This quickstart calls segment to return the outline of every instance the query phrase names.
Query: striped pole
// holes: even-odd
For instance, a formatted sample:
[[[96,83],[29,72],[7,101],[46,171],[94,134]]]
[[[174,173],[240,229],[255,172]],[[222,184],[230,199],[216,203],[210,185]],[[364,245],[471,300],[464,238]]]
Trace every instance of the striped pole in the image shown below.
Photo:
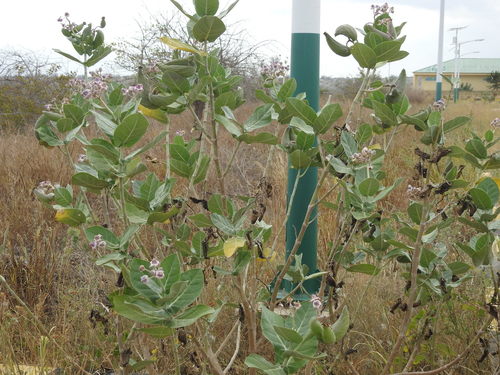
[[[442,98],[442,84],[443,62],[443,42],[444,24],[444,20],[445,0],[441,0],[440,9],[440,19],[439,30],[438,53],[438,58],[436,76],[436,98],[435,96],[436,102]]]
[[[291,59],[291,75],[297,82],[297,93],[305,92],[309,104],[317,111],[319,107],[319,77],[320,33],[320,6],[321,0],[293,0],[292,24]],[[296,237],[302,226],[306,212],[316,186],[318,178],[317,167],[309,167],[307,171],[288,168],[288,188],[287,199],[289,203],[297,176],[300,176],[294,198],[292,202],[290,214],[286,227],[286,253],[288,257],[296,241]],[[315,210],[300,246],[297,254],[302,254],[302,263],[308,265],[310,274],[316,272],[317,252],[317,211]],[[309,294],[316,293],[319,288],[319,278],[304,283],[305,288]],[[291,283],[284,281],[285,290],[289,291],[294,287]],[[310,299],[307,295],[294,295],[294,299]]]

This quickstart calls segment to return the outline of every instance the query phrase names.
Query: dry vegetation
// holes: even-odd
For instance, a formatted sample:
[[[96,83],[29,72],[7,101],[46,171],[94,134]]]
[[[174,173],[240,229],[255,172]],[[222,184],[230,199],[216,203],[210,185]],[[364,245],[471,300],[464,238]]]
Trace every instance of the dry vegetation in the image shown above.
[[[32,189],[42,180],[58,181],[63,185],[68,183],[71,173],[63,155],[39,146],[30,129],[16,133],[3,133],[0,138],[0,266],[0,272],[69,356],[84,367],[96,370],[110,368],[115,349],[114,335],[107,332],[114,327],[114,316],[106,310],[106,294],[114,288],[115,275],[94,264],[96,256],[78,239],[80,232],[53,221],[53,211],[40,204],[32,195]],[[376,374],[394,339],[399,316],[389,313],[391,305],[401,293],[403,287],[395,265],[385,269],[386,273],[374,278],[350,274],[344,276],[344,289],[354,325],[348,342],[343,343],[342,352],[352,348],[357,351],[349,357],[361,374]],[[46,351],[40,351],[43,340],[42,335],[26,310],[9,295],[6,290],[0,288],[0,363],[13,364],[42,364],[60,368],[67,364],[67,358],[49,342]],[[429,363],[439,364],[442,358],[459,353],[473,333],[480,317],[476,310],[483,292],[479,278],[468,283],[468,291],[474,282],[474,292],[466,293],[443,304],[441,312],[449,318],[436,321],[433,327],[439,334],[439,342],[430,337],[422,353]],[[267,157],[258,147],[248,146],[242,148],[229,178],[232,194],[250,193],[257,185]],[[413,173],[413,141],[417,133],[409,129],[396,135],[394,146],[388,158],[392,161],[387,170],[388,180],[398,177],[410,178]],[[267,210],[266,221],[278,226],[281,221],[285,207],[286,173],[287,162],[284,155],[277,152],[272,163],[271,176],[273,187],[273,196]],[[492,118],[500,116],[500,104],[476,102],[462,102],[448,107],[447,116],[472,115],[474,131],[484,132]],[[320,212],[319,260],[323,259],[334,232],[335,213],[325,209]],[[142,353],[146,357],[158,358],[159,373],[173,373],[167,343],[140,338],[151,342],[149,353]],[[488,374],[488,362],[479,363],[480,345],[454,374]],[[404,208],[406,204],[405,189],[402,185],[383,204],[387,211]],[[335,360],[341,351],[338,346],[331,349],[331,368],[316,369],[318,374],[339,374],[350,373],[350,369],[335,367]],[[147,156],[151,169],[163,175],[162,150],[158,148]],[[188,116],[173,118],[173,132],[182,129],[189,133],[192,123]],[[206,295],[215,300],[220,292],[217,280],[210,278]],[[186,370],[193,367],[189,354],[192,350],[189,343],[181,348]],[[221,318],[216,328],[217,340],[223,340],[229,329]],[[462,228],[454,228],[448,234],[451,240],[454,236],[466,236]],[[241,359],[232,373],[237,374],[247,373]],[[208,196],[213,182],[210,176],[205,184],[205,191]],[[462,129],[456,136],[467,139],[469,129]],[[223,143],[228,147],[222,147],[228,159],[231,152],[228,141]],[[249,113],[253,104],[247,104],[240,111]],[[155,125],[150,138],[161,129],[161,125]],[[72,154],[77,155],[79,150],[74,149]],[[220,356],[230,356],[229,352]]]

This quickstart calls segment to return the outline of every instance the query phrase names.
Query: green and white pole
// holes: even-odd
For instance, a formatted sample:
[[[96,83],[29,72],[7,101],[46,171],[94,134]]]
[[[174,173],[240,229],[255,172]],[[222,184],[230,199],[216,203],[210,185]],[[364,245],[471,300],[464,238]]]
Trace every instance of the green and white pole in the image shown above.
[[[442,84],[443,62],[443,45],[444,23],[445,0],[441,0],[440,7],[440,18],[439,29],[438,52],[438,58],[436,76],[436,93],[435,100],[437,101],[442,98]]]
[[[311,107],[317,111],[319,107],[319,67],[320,45],[320,8],[321,0],[293,0],[291,54],[291,75],[297,82],[297,88],[296,93],[304,92]],[[289,202],[298,175],[299,179],[286,227],[286,255],[289,256],[302,226],[307,209],[310,202],[318,180],[318,172],[316,167],[311,167],[306,170],[288,169],[288,188],[287,201]],[[316,272],[317,262],[317,210],[313,214],[300,246],[297,254],[302,254],[302,263],[307,265],[310,273]],[[305,281],[304,287],[309,294],[316,293],[319,288],[319,279]],[[289,291],[294,287],[291,283],[284,281],[285,290]],[[308,299],[307,295],[298,294],[293,298],[300,299]]]

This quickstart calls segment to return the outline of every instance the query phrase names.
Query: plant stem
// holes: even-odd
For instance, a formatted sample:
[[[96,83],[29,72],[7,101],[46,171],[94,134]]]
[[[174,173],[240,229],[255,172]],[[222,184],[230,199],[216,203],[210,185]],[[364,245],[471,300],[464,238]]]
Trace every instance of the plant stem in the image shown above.
[[[179,356],[176,343],[175,340],[175,335],[172,335],[171,338],[171,343],[172,351],[174,359],[175,369],[175,375],[181,375],[180,372],[180,363]]]
[[[170,121],[168,121],[166,125],[165,147],[165,166],[166,164],[165,180],[169,179],[171,175],[170,156],[170,148],[169,150],[170,142]]]
[[[416,239],[412,258],[409,295],[407,305],[407,309],[400,327],[398,337],[394,345],[386,363],[381,373],[383,375],[388,374],[393,363],[404,340],[412,315],[414,308],[413,306],[416,300],[418,289],[417,281],[418,273],[418,267],[420,263],[420,259],[423,246],[422,237],[425,232],[427,225],[426,219],[428,216],[431,204],[428,197],[426,197],[423,203],[422,215],[422,219]]]

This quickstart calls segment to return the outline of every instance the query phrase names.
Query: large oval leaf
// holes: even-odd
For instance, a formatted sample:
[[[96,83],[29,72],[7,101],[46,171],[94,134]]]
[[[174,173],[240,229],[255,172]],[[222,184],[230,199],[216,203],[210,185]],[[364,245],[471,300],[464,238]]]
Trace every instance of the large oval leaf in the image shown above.
[[[129,147],[133,145],[140,140],[145,133],[147,129],[149,124],[147,119],[140,113],[136,113],[128,116],[118,125],[114,132],[113,138],[115,146],[124,147]]]
[[[203,16],[197,21],[193,27],[193,35],[196,40],[200,42],[206,42],[204,41],[212,42],[225,32],[226,28],[222,20],[217,17],[213,16]]]
[[[350,49],[352,54],[360,66],[364,68],[374,68],[377,63],[377,56],[373,50],[368,46],[364,44],[359,43],[355,43]]]
[[[209,15],[211,16],[215,15],[219,7],[219,0],[194,0],[194,3],[196,12],[200,17]]]

